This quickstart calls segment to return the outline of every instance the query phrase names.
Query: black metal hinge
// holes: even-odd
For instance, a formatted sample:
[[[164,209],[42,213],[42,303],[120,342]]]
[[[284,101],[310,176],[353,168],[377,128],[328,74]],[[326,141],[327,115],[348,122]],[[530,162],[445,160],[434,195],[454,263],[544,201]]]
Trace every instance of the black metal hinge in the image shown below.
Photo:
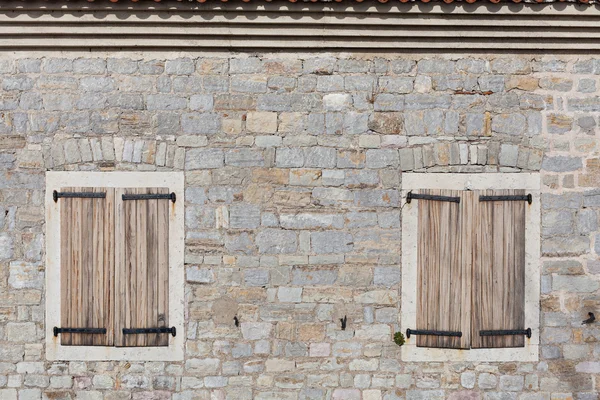
[[[122,200],[126,201],[127,200],[141,200],[162,199],[171,200],[174,204],[176,201],[176,196],[174,192],[173,192],[169,194],[123,194],[122,196]]]
[[[528,337],[526,338],[531,338],[532,332],[530,328],[528,328],[524,330],[481,330],[480,332],[480,336],[495,336],[516,335],[525,335]]]
[[[481,201],[526,201],[530,204],[532,204],[532,197],[531,193],[526,195],[509,195],[487,196],[480,196],[479,199]]]
[[[131,328],[133,329],[123,328],[122,330],[123,334],[140,334],[163,333],[170,333],[174,338],[176,335],[176,329],[173,325],[173,327],[143,328]]]
[[[407,203],[411,203],[412,199],[430,200],[435,201],[442,201],[460,203],[460,197],[442,196],[437,195],[419,194],[414,194],[410,191],[407,195],[406,200],[407,198]]]
[[[412,335],[428,335],[437,336],[458,337],[462,337],[462,332],[458,331],[446,331],[424,330],[417,330],[407,329],[406,332],[406,336],[408,339]]]
[[[53,333],[55,337],[60,333],[72,333],[93,334],[106,334],[108,329],[104,328],[64,328],[54,327],[53,329]]]
[[[106,198],[106,192],[59,192],[55,190],[53,192],[53,198],[54,202],[57,202],[59,198]]]

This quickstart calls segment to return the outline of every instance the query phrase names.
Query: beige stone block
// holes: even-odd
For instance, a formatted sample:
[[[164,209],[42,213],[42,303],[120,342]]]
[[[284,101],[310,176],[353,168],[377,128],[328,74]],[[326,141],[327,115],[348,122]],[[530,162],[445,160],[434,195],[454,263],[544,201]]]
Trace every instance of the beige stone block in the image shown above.
[[[287,169],[265,168],[257,168],[252,170],[252,181],[255,183],[267,183],[271,184],[284,185],[288,184],[289,180],[289,173]]]
[[[295,324],[292,322],[286,322],[282,321],[277,323],[275,333],[276,331],[276,338],[284,340],[294,341],[296,336],[295,333]]]
[[[295,362],[293,360],[279,359],[270,359],[265,362],[265,367],[267,372],[282,372],[294,370],[295,366]]]
[[[241,119],[223,119],[222,122],[222,131],[227,134],[236,135],[241,133],[242,129],[242,123]]]
[[[247,132],[258,133],[273,133],[277,132],[277,112],[250,112],[247,115],[246,126]]]
[[[298,327],[298,340],[304,342],[314,342],[323,340],[325,335],[325,330],[323,325],[319,324],[303,324]]]

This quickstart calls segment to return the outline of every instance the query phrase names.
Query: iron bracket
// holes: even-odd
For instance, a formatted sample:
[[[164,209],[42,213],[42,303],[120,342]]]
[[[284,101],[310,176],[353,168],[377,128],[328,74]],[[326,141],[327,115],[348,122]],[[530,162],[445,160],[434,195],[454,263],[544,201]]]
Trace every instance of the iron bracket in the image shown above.
[[[411,203],[412,199],[430,200],[435,201],[442,201],[460,203],[460,197],[442,196],[437,195],[417,194],[413,194],[412,191],[408,193],[406,199],[407,203]]]
[[[524,330],[481,330],[480,332],[480,336],[495,336],[516,335],[525,335],[528,337],[526,338],[531,338],[532,332],[530,328],[528,328]]]
[[[53,192],[53,198],[54,202],[57,202],[59,198],[106,198],[106,192],[59,192],[55,190]]]
[[[453,331],[447,331],[425,330],[417,330],[407,329],[406,332],[406,336],[408,339],[412,335],[428,335],[437,336],[458,337],[462,337],[462,332],[458,331],[459,332]]]
[[[122,196],[122,200],[126,201],[127,200],[143,200],[162,199],[171,200],[174,204],[176,201],[176,196],[174,192],[173,192],[169,194],[123,194]]]
[[[479,200],[482,201],[526,201],[529,203],[527,204],[532,204],[532,197],[531,193],[526,195],[509,195],[487,196],[480,196]]]
[[[54,327],[53,329],[53,333],[55,337],[57,337],[59,333],[72,333],[93,334],[106,334],[108,329],[104,328],[64,328]]]
[[[176,329],[173,325],[173,327],[143,328],[123,328],[122,330],[123,334],[137,334],[166,333],[170,333],[174,338],[176,335]]]

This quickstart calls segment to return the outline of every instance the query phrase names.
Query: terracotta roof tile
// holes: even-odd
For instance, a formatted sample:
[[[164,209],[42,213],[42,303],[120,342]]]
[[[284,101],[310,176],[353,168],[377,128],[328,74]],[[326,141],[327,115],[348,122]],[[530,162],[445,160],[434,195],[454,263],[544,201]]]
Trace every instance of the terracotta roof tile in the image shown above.
[[[596,2],[591,0],[434,0],[432,2],[442,1],[446,3],[461,2],[471,3],[480,2],[485,2],[498,3],[502,2],[525,3],[553,3],[557,2],[574,3],[583,3],[588,4]],[[398,2],[404,3],[415,2],[419,2],[428,3],[433,0],[352,0],[287,0],[292,3],[301,2],[324,3],[331,3],[335,2],[339,3],[344,2],[356,2],[360,3],[367,2],[391,3]],[[108,0],[112,3],[124,3],[128,2],[139,3],[144,2],[148,3],[155,2],[196,2],[200,3],[213,2],[228,2],[228,0]],[[274,2],[285,2],[286,0],[241,0],[246,3],[253,2]],[[83,2],[93,2],[96,0],[80,0]],[[79,0],[70,0],[75,1]]]

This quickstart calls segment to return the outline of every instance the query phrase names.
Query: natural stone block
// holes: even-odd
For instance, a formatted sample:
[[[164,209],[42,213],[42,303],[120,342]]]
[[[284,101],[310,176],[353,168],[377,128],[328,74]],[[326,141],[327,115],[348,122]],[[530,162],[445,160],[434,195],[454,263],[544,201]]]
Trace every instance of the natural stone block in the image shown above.
[[[41,263],[33,263],[21,261],[12,261],[9,266],[9,275],[8,282],[10,286],[16,289],[42,289],[44,284],[44,270]],[[0,245],[1,247],[1,240]]]
[[[546,156],[543,160],[542,165],[542,169],[547,171],[554,172],[565,172],[574,171],[582,168],[583,166],[581,158],[576,157],[562,156]]]
[[[270,228],[260,231],[256,236],[256,243],[259,248],[259,252],[262,254],[287,254],[295,252],[298,246],[296,232]]]
[[[273,327],[271,323],[255,322],[242,322],[240,325],[243,338],[246,340],[254,340],[267,339],[270,335]]]
[[[247,114],[246,127],[249,132],[258,133],[277,133],[277,113],[273,112],[250,112]]]
[[[196,149],[191,149],[186,152],[185,163],[185,170],[222,168],[224,164],[224,155],[222,149],[208,149],[194,148]]]
[[[307,286],[320,285],[331,285],[337,280],[337,270],[332,268],[302,267],[293,267],[292,272],[292,284],[298,286],[309,285]],[[304,292],[306,295],[306,288]]]

